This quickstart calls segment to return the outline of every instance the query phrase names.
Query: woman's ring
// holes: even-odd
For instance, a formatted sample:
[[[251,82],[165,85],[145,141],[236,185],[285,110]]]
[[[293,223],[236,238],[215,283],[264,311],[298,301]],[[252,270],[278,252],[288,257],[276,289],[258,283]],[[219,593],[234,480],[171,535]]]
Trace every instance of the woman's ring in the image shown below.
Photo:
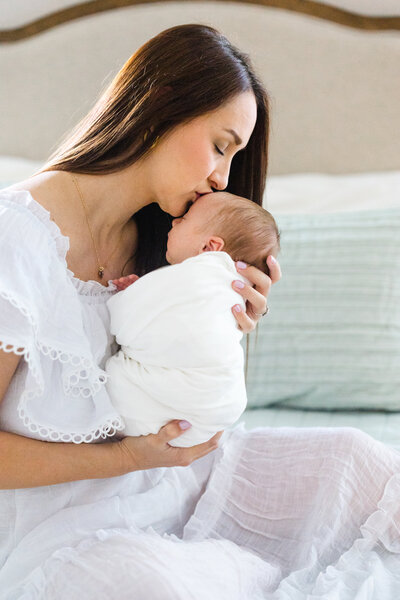
[[[256,316],[260,316],[260,317],[264,316],[268,314],[270,309],[269,308],[267,305],[265,312],[263,313],[255,313]]]

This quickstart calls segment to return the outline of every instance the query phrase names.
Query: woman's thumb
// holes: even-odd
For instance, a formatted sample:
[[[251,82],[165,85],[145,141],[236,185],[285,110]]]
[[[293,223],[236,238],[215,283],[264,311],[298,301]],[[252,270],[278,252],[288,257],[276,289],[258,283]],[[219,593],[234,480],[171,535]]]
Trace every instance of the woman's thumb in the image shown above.
[[[183,434],[187,430],[192,426],[188,421],[182,420],[173,420],[165,425],[160,429],[159,434],[161,434],[163,440],[167,442],[176,438]]]

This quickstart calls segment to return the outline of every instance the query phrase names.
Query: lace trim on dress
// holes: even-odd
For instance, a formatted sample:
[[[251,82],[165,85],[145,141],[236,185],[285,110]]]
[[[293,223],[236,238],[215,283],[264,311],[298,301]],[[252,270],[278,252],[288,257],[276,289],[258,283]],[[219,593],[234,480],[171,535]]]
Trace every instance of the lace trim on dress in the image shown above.
[[[31,433],[38,433],[42,436],[48,438],[52,441],[58,441],[79,443],[84,442],[91,442],[100,438],[104,439],[114,435],[124,427],[121,417],[116,417],[103,420],[100,426],[87,433],[69,432],[57,430],[49,426],[43,426],[36,423],[30,418],[27,409],[27,402],[40,395],[44,389],[44,384],[40,372],[34,362],[32,349],[28,347],[20,347],[0,339],[0,350],[8,353],[12,352],[19,356],[23,356],[36,382],[36,388],[27,390],[22,394],[17,408],[18,414]],[[83,372],[80,367],[90,367],[90,361],[86,358],[80,357],[46,346],[35,340],[35,344],[42,353],[51,359],[70,364],[76,368],[76,372],[69,377],[70,385],[74,385],[83,377],[83,373],[87,374],[86,368]],[[107,381],[107,376],[103,371],[95,382],[88,388],[78,389],[78,396],[80,390],[82,397],[88,397],[98,392],[100,388]],[[10,302],[27,317],[36,333],[37,328],[31,316],[17,301],[4,292],[0,295]],[[73,388],[64,386],[66,391],[74,391],[78,388]]]
[[[77,443],[93,441],[100,438],[104,439],[113,435],[124,428],[123,421],[110,404],[110,409],[104,417],[98,416],[95,424],[91,430],[84,432],[67,430],[37,423],[30,415],[29,402],[43,394],[45,387],[38,351],[45,356],[64,365],[62,376],[63,388],[66,395],[77,398],[81,397],[87,399],[97,394],[107,381],[107,375],[89,356],[90,349],[87,349],[86,356],[60,349],[40,339],[40,327],[33,314],[21,300],[17,299],[15,295],[3,289],[0,293],[0,297],[7,301],[19,311],[27,320],[31,328],[29,339],[19,343],[15,340],[7,339],[6,334],[0,342],[0,349],[8,353],[12,352],[19,356],[23,356],[28,366],[32,379],[30,383],[20,397],[17,410],[19,416],[30,432],[37,433],[54,441],[73,442]],[[15,204],[24,206],[36,216],[45,225],[50,229],[50,234],[56,245],[57,253],[61,261],[61,265],[66,266],[65,257],[69,247],[69,241],[61,233],[58,227],[50,218],[50,213],[30,197],[27,204],[27,192],[20,192],[12,198]]]

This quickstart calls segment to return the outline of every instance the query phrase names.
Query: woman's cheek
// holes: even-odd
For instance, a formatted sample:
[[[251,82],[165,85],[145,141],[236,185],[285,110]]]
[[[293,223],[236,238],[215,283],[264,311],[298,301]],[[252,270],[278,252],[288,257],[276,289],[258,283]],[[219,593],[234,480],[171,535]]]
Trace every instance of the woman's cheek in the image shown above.
[[[204,155],[200,156],[196,162],[197,170],[196,176],[197,174],[197,179],[203,180],[207,180],[212,173],[215,167],[214,161],[209,157]],[[202,189],[201,191],[206,191]]]
[[[180,174],[181,175],[180,180],[186,182],[185,187],[191,190],[201,191],[196,188],[200,185],[203,192],[204,182],[212,172],[214,167],[213,158],[209,149],[209,144],[194,144],[192,143],[182,146],[182,152],[178,162]]]
[[[185,153],[186,161],[188,156],[194,158],[198,165],[202,165],[204,169],[205,166],[209,164],[212,157],[210,154],[210,143],[200,142],[199,143],[190,145],[190,148],[187,149],[187,153]]]

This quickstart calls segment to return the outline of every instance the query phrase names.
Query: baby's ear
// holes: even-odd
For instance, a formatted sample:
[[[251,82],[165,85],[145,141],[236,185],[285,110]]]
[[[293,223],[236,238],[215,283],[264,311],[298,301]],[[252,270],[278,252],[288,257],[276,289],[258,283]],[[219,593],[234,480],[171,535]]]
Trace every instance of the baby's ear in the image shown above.
[[[216,236],[214,237],[209,238],[202,248],[202,252],[213,251],[222,251],[224,247],[224,240],[221,238]]]

